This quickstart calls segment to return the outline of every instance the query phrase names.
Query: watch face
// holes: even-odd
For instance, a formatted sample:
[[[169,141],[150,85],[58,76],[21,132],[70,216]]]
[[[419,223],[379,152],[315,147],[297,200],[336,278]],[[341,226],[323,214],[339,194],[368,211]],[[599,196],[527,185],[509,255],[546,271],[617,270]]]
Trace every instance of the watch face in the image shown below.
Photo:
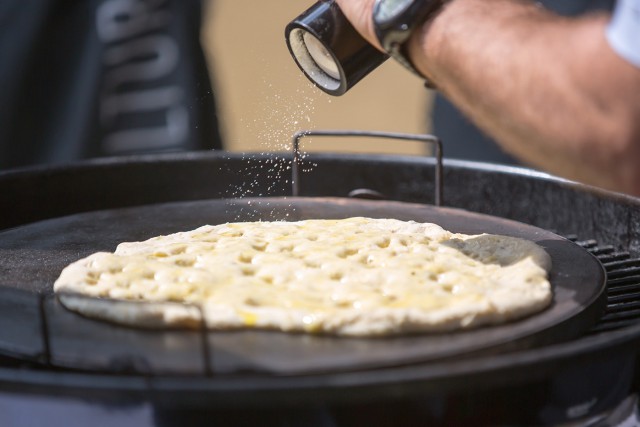
[[[383,23],[393,19],[404,12],[411,4],[413,4],[414,0],[378,0],[374,11],[375,19],[378,23]]]

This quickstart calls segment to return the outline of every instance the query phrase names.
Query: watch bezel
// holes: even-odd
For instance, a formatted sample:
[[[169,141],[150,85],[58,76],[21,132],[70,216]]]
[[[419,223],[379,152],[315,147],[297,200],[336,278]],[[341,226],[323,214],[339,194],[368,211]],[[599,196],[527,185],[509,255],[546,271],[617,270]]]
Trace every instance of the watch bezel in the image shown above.
[[[405,4],[394,14],[387,17],[381,17],[382,12],[381,10],[387,2],[388,4],[390,0],[386,0],[384,1],[376,1],[374,7],[374,19],[379,25],[383,25],[386,23],[396,19],[397,17],[401,15],[410,7],[415,3],[415,0],[403,0]]]
[[[401,44],[407,41],[416,27],[420,25],[436,10],[442,5],[442,0],[411,0],[409,5],[401,10],[394,16],[384,20],[379,20],[380,10],[384,3],[393,0],[376,0],[374,4],[373,13],[373,19],[375,32],[378,39],[384,49],[389,52],[389,47],[393,44]]]

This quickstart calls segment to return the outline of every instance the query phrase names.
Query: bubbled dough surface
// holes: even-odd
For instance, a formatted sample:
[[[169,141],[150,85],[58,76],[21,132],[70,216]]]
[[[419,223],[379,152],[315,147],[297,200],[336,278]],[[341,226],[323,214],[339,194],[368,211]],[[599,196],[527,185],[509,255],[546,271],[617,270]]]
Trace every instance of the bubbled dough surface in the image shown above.
[[[451,233],[434,224],[357,217],[341,220],[309,220],[294,222],[255,222],[222,224],[150,239],[146,241],[120,244],[114,253],[96,253],[64,268],[53,290],[100,297],[139,301],[188,303],[201,306],[208,327],[215,329],[257,328],[356,336],[373,336],[419,331],[430,332],[463,329],[480,325],[503,323],[542,310],[551,303],[552,291],[546,276],[551,264],[548,254],[533,242],[510,237],[483,234],[473,236]],[[156,327],[171,326],[198,326],[200,310],[180,304],[114,304],[104,300],[61,295],[62,304],[85,315],[136,326]]]

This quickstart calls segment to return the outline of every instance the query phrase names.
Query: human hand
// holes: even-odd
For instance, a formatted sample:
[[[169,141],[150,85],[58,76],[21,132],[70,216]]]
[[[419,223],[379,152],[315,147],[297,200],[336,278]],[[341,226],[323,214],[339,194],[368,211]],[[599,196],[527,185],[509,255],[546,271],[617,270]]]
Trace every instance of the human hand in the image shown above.
[[[375,0],[334,0],[338,5],[344,14],[354,27],[367,41],[380,50],[383,50],[379,43],[374,31],[372,15],[373,15],[373,7]]]

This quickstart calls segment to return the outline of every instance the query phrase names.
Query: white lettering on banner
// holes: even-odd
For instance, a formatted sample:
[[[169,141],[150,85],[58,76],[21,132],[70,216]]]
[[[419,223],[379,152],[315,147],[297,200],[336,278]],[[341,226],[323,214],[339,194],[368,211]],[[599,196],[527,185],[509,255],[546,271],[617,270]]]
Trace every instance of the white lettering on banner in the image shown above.
[[[590,412],[592,407],[597,403],[597,398],[594,397],[590,400],[573,406],[568,408],[566,412],[567,417],[572,419],[586,416]]]
[[[152,128],[141,128],[112,133],[106,137],[103,143],[106,149],[110,152],[120,152],[129,151],[133,147],[138,150],[157,150],[163,147],[170,147],[176,145],[187,137],[188,129],[188,111],[182,106],[170,108],[166,113],[164,126]]]
[[[170,18],[169,14],[164,10],[157,8],[167,1],[161,0],[143,2],[139,0],[111,0],[103,3],[99,6],[97,13],[97,29],[99,37],[102,41],[107,43],[116,42],[139,34],[144,31],[166,28]]]
[[[124,83],[147,81],[163,77],[175,70],[179,59],[179,48],[174,39],[164,35],[154,35],[126,42],[119,46],[107,49],[104,54],[104,64],[108,66],[117,66],[105,75],[105,84],[108,91]]]
[[[184,90],[175,84],[152,85],[160,79],[168,76],[177,69],[180,59],[179,43],[165,30],[170,22],[170,15],[165,8],[167,0],[106,0],[97,9],[96,21],[98,37],[106,45],[103,54],[103,63],[106,68],[100,102],[100,120],[107,134],[102,143],[105,152],[113,154],[132,151],[156,151],[177,149],[189,137],[189,113],[184,103]],[[136,117],[145,114],[145,127],[134,127],[127,122],[135,122]],[[142,88],[130,88],[136,84],[145,86]]]
[[[167,87],[117,94],[112,95],[103,99],[101,105],[101,119],[103,123],[107,123],[117,116],[122,114],[146,111],[151,111],[159,109],[168,109],[178,104],[183,98],[183,90],[175,85]]]

